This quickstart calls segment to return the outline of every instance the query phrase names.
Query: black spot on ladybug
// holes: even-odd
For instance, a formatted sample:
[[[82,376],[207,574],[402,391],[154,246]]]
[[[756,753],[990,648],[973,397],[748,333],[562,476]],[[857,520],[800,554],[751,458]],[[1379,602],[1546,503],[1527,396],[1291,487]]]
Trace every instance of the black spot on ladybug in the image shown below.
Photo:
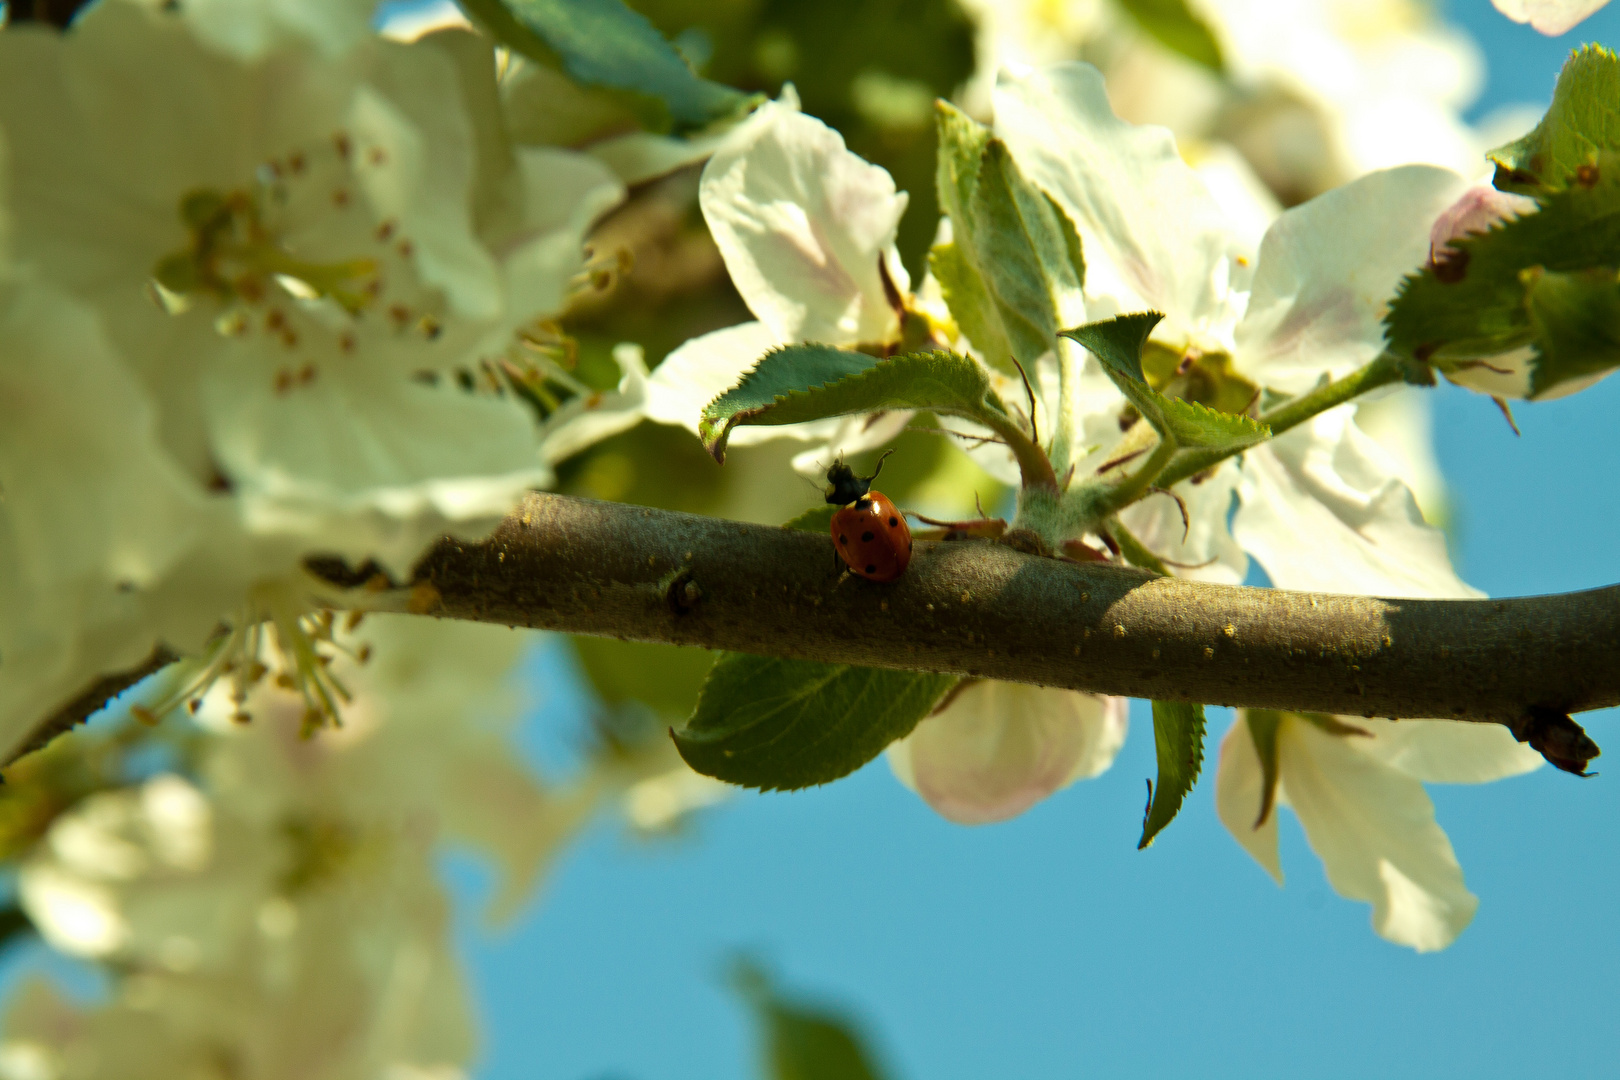
[[[889,528],[895,528],[898,524],[898,517],[891,516],[888,521]]]
[[[862,534],[861,541],[864,543],[870,543],[875,538],[875,534],[871,531],[867,531]]]
[[[865,572],[868,574],[872,574],[876,572],[876,564],[868,564],[865,568]]]
[[[839,545],[847,545],[847,537],[841,533],[838,538]]]

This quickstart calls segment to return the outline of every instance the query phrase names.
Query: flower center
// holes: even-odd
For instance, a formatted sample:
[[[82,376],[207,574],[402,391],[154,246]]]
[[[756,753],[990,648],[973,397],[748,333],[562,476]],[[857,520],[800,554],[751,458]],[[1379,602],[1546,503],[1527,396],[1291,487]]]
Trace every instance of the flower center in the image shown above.
[[[161,289],[179,298],[211,297],[219,301],[256,303],[265,296],[272,281],[299,299],[329,298],[352,315],[360,313],[376,297],[379,269],[377,259],[364,257],[324,263],[299,258],[284,249],[274,231],[266,225],[258,195],[239,189],[225,192],[207,187],[186,193],[179,201],[179,217],[190,233],[187,246],[160,259],[152,274]]]

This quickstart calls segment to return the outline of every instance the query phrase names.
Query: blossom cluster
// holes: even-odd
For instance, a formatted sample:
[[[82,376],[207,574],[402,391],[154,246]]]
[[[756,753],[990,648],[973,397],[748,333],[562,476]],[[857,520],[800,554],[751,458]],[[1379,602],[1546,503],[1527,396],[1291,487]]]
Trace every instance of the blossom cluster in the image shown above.
[[[1433,164],[1373,171],[1284,212],[1258,198],[1238,214],[1181,155],[1169,131],[1119,120],[1100,71],[1071,64],[1000,76],[991,99],[992,130],[1020,169],[1072,222],[1084,254],[1084,286],[1051,300],[1067,326],[1149,308],[1164,313],[1150,343],[1180,378],[1190,374],[1242,395],[1233,411],[1302,394],[1368,364],[1385,350],[1382,320],[1403,276],[1424,267],[1443,238],[1485,228],[1503,214],[1462,222],[1480,196],[1468,178]],[[786,99],[759,109],[717,151],[703,172],[700,203],[737,288],[758,319],[689,341],[651,375],[648,416],[698,431],[704,401],[736,383],[769,349],[812,340],[881,354],[903,348],[908,324],[924,320],[933,343],[985,359],[988,344],[963,332],[961,310],[931,273],[913,291],[892,245],[908,200],[883,170],[858,159],[834,132]],[[1478,597],[1452,568],[1443,534],[1426,519],[1407,479],[1432,475],[1408,404],[1416,391],[1404,390],[1330,410],[1125,509],[1119,520],[1171,573],[1236,584],[1248,578],[1251,556],[1279,587],[1403,597]],[[1481,782],[1537,768],[1541,759],[1496,725],[1241,714],[1223,743],[1217,800],[1234,836],[1277,876],[1274,805],[1295,807],[1336,888],[1374,906],[1374,927],[1389,939],[1421,949],[1444,948],[1471,919],[1475,904],[1421,782]],[[1062,786],[1106,769],[1126,737],[1124,702],[1064,691],[979,682],[962,685],[888,755],[897,775],[950,820],[973,824],[1012,817]],[[1063,340],[1029,366],[1031,430],[1053,432],[1050,457],[1080,487],[1144,451],[1145,428],[1094,356]],[[884,444],[911,416],[892,411],[875,416],[736,430],[744,438],[794,437],[822,444],[797,460],[809,473],[831,453]],[[981,428],[957,422],[986,471],[1016,485],[1021,464]],[[1007,401],[1022,397],[1015,376],[987,367]],[[948,220],[934,252],[952,243]]]
[[[337,557],[399,580],[437,536],[480,537],[530,488],[549,483],[554,462],[639,420],[645,371],[637,349],[619,350],[620,385],[598,391],[569,373],[553,320],[602,272],[585,250],[586,232],[625,196],[625,178],[596,156],[512,136],[546,106],[519,78],[498,86],[493,42],[454,27],[405,43],[376,36],[369,2],[162,4],[117,0],[88,8],[67,32],[18,24],[0,37],[0,563],[0,755],[12,757],[33,726],[107,674],[136,667],[161,650],[195,658],[193,691],[253,667],[256,626],[269,624],[317,722],[342,703],[320,674],[310,616],[333,597],[303,569],[309,556]],[[646,157],[621,152],[615,162],[635,170]]]

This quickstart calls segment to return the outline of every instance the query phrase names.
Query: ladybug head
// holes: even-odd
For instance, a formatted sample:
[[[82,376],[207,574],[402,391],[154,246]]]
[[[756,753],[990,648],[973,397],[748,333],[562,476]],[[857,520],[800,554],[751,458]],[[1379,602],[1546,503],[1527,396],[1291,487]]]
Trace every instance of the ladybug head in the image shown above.
[[[825,491],[825,500],[828,504],[846,506],[866,496],[872,483],[881,471],[883,460],[892,453],[891,448],[881,456],[872,475],[865,477],[857,476],[852,468],[840,457],[827,470],[828,485]]]

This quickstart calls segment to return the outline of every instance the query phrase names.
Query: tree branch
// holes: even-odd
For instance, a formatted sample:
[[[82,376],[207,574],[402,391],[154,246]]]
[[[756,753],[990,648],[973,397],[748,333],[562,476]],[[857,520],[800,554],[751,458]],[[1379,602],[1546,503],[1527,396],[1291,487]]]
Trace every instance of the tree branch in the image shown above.
[[[829,536],[541,493],[531,495],[484,544],[443,541],[419,565],[405,607],[422,614],[822,661],[954,673],[1136,697],[1298,711],[1500,722],[1567,767],[1591,743],[1564,714],[1620,704],[1620,586],[1562,595],[1500,600],[1394,600],[1205,584],[1114,566],[1033,557],[989,542],[917,543],[909,570],[894,584],[878,584],[841,573]]]

